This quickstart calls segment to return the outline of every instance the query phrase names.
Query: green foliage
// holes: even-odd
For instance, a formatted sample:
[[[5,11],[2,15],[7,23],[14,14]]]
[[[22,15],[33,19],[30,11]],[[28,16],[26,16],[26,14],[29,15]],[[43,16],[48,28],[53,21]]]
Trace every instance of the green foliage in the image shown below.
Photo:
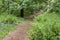
[[[32,28],[29,33],[29,36],[30,40],[60,40],[60,16],[59,16],[55,13],[45,13],[40,15],[36,17],[35,16],[35,21],[36,22],[32,23]]]
[[[10,23],[11,21],[11,24],[15,22],[16,22],[17,19],[11,15],[10,15],[2,14],[4,15],[0,15],[0,21],[4,23]]]
[[[13,0],[4,0],[4,2],[2,3],[3,5],[0,5],[5,7],[1,7],[1,9],[0,10],[3,10],[2,12],[7,12],[11,14],[14,14],[14,15],[20,15],[20,11],[22,8],[24,8],[24,12],[25,14],[32,14],[35,13],[37,10],[39,10],[40,6],[39,4],[40,2],[39,1],[35,1],[35,0],[14,0],[14,1]],[[5,11],[4,10],[5,10]]]
[[[25,16],[28,16],[38,11],[43,10],[41,11],[46,12],[42,14],[36,17],[35,16],[34,23],[32,23],[32,28],[30,32],[29,31],[30,35],[30,40],[60,40],[60,13],[59,15],[60,11],[60,0],[0,0],[0,40],[2,40],[3,37],[7,34],[8,34],[8,32],[16,28],[16,26],[15,28],[16,24],[20,23],[25,22],[25,20],[21,18],[16,17],[16,16],[20,16],[20,13],[21,9],[24,9],[24,12]],[[6,13],[5,14],[5,12],[6,12]],[[47,14],[47,12],[48,12],[48,13]],[[53,12],[53,13],[52,14],[52,12]],[[55,12],[55,13],[54,14],[54,12]]]
[[[11,31],[17,28],[17,25],[11,24],[5,24],[1,22],[0,23],[0,40],[1,40]]]
[[[21,23],[25,22],[25,19],[16,17],[16,16],[10,14],[8,15],[7,13],[3,13],[1,14],[0,15],[0,40],[1,40],[11,31],[17,28],[17,25]]]
[[[7,23],[12,24],[19,23],[23,21],[24,21],[24,19],[16,17],[16,16],[9,14],[9,15],[6,13],[4,13],[0,15],[0,22],[5,23],[9,24]]]
[[[59,14],[60,10],[59,7],[60,9],[60,0],[49,0],[45,3],[45,5],[46,3],[45,8],[44,10],[48,12],[58,12]]]
[[[50,12],[56,11],[54,12],[60,12],[60,8],[59,10],[60,6],[60,0],[1,0],[2,4],[1,2],[2,5],[0,5],[1,7],[0,8],[1,12],[7,12],[11,14],[18,15],[16,16],[20,15],[20,11],[23,7],[24,9],[25,16],[27,14],[28,15],[32,14],[39,10]]]

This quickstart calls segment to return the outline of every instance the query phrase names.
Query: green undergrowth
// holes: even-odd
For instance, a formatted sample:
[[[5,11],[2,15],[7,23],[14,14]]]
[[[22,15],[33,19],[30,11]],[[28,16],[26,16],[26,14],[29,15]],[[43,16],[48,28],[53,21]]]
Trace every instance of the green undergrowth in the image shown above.
[[[9,14],[4,13],[2,14],[0,14],[0,40],[1,40],[11,31],[16,29],[19,23],[20,24],[24,22],[26,22],[26,20],[22,18],[19,18],[11,14],[7,15]]]
[[[48,13],[46,12],[36,17],[35,18],[33,23],[31,23],[32,28],[31,29],[29,32],[29,36],[30,40],[60,40],[60,15],[57,15],[59,14],[54,12],[52,13]]]
[[[0,21],[3,23],[15,24],[15,23],[27,21],[24,19],[19,17],[19,18],[11,14],[7,14],[5,13],[4,15],[4,13],[0,15]]]

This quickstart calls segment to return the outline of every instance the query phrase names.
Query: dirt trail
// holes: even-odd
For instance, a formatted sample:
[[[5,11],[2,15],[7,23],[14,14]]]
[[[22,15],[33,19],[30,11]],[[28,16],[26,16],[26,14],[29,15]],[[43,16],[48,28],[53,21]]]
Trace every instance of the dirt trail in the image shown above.
[[[17,28],[17,29],[9,33],[3,40],[28,40],[27,35],[26,37],[28,29],[30,26],[28,23],[29,22],[21,24],[21,26]]]
[[[6,37],[2,39],[4,40],[29,40],[28,38],[28,34],[27,33],[28,31],[31,27],[31,25],[29,24],[32,20],[33,21],[34,16],[36,16],[40,14],[40,12],[36,13],[38,14],[34,14],[30,17],[27,17],[27,18],[30,22],[23,23],[15,30],[11,32],[8,32],[10,33],[6,36],[4,36]]]

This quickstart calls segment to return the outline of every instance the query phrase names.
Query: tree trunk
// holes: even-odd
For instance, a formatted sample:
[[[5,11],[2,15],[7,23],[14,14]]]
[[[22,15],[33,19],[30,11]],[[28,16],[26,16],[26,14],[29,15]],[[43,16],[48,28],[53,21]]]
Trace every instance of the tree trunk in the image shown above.
[[[23,17],[24,17],[24,8],[22,8],[21,11],[20,16]]]

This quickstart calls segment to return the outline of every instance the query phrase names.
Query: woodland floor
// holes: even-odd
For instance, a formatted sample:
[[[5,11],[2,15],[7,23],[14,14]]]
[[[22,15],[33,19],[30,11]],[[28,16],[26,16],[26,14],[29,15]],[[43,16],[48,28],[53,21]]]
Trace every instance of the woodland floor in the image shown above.
[[[28,21],[19,25],[17,29],[12,31],[13,32],[8,32],[10,33],[6,36],[4,36],[6,37],[2,39],[5,40],[29,40],[27,32],[28,32],[31,27],[31,25],[29,23],[33,21],[34,16],[36,16],[40,14],[41,12],[40,11],[35,14],[31,15],[31,17],[26,17],[26,18]]]

